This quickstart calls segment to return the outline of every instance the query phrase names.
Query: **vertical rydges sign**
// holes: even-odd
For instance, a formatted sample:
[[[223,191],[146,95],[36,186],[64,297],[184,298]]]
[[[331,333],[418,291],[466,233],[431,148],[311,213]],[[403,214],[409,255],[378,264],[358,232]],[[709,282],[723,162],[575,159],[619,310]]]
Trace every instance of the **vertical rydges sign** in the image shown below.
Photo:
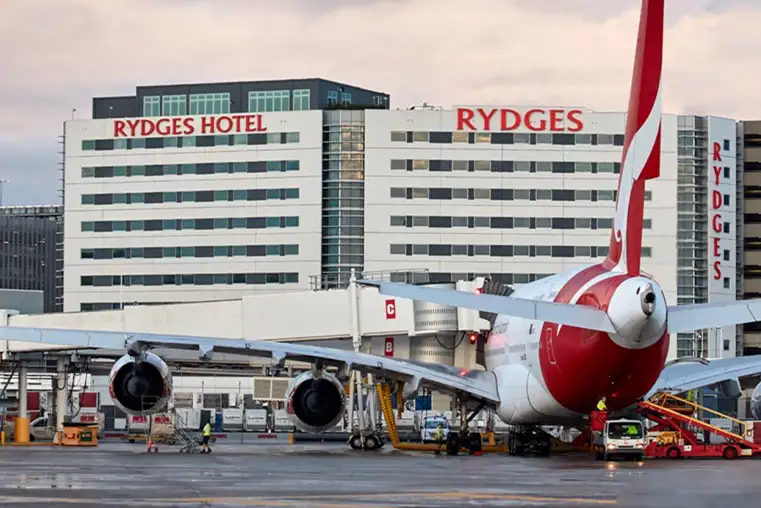
[[[736,257],[737,253],[736,234],[736,193],[736,124],[735,120],[713,117],[707,117],[707,168],[708,232],[707,236],[708,270],[708,303],[736,300]],[[708,342],[709,348],[708,354],[712,357],[734,357],[735,327],[724,327],[721,331],[709,330]]]

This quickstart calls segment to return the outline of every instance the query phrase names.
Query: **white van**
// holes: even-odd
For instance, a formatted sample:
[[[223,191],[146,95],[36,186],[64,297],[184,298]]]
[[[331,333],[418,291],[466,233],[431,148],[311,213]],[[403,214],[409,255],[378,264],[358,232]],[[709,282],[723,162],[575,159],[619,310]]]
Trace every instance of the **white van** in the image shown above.
[[[448,421],[444,418],[440,416],[436,416],[434,417],[428,417],[424,419],[421,425],[421,441],[424,443],[430,443],[435,442],[434,438],[436,430],[440,423],[443,427],[444,440],[445,442],[450,431],[450,427]]]

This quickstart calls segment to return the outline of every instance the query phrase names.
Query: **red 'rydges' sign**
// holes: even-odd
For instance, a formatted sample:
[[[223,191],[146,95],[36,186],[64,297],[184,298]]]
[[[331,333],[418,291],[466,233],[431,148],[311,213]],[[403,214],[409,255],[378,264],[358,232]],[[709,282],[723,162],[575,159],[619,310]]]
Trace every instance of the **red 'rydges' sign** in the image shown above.
[[[582,111],[578,109],[567,110],[563,109],[530,109],[524,112],[507,108],[457,108],[457,130],[484,131],[513,131],[521,128],[534,132],[578,132],[584,129],[584,125],[581,119]]]
[[[233,115],[220,115],[193,117],[167,117],[155,119],[143,118],[115,120],[113,126],[114,138],[144,137],[151,136],[178,136],[232,134],[243,134],[261,132],[266,132],[267,128],[263,125],[262,114],[235,114]]]
[[[721,163],[721,144],[718,142],[712,142],[712,157],[713,167],[712,176],[713,184],[717,187],[712,190],[711,206],[713,210],[711,220],[711,226],[714,232],[718,234],[723,232],[722,216],[719,212],[724,203],[723,198],[723,194],[717,189],[720,183],[720,179],[722,171],[722,167],[715,164]],[[721,251],[720,238],[716,236],[712,240],[712,246],[713,268],[714,272],[713,277],[714,280],[720,280],[722,276],[721,265]]]

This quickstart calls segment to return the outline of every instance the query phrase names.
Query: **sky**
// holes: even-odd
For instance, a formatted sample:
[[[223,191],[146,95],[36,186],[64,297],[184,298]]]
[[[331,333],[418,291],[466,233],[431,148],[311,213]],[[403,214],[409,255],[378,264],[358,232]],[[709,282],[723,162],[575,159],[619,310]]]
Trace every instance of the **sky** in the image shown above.
[[[625,111],[641,0],[280,0],[276,2],[234,0],[4,0],[0,26],[0,180],[4,180],[2,198],[3,205],[59,203],[61,148],[59,141],[65,119],[90,117],[93,96],[133,95],[136,86],[196,82],[320,77],[390,93],[392,107],[406,107],[424,102],[448,108],[455,104],[581,106],[599,110]],[[666,0],[667,13],[664,64],[664,100],[667,113],[710,114],[740,119],[761,119],[761,0]]]

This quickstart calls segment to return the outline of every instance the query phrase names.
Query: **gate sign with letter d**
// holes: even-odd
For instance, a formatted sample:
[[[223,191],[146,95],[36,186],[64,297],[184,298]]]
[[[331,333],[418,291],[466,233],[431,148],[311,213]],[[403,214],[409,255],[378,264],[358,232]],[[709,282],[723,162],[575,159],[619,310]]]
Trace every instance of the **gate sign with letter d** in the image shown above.
[[[396,311],[395,300],[393,299],[387,299],[385,302],[385,307],[386,319],[395,319],[396,317]]]
[[[394,338],[392,337],[385,337],[385,342],[384,355],[388,357],[393,357],[394,355]]]

